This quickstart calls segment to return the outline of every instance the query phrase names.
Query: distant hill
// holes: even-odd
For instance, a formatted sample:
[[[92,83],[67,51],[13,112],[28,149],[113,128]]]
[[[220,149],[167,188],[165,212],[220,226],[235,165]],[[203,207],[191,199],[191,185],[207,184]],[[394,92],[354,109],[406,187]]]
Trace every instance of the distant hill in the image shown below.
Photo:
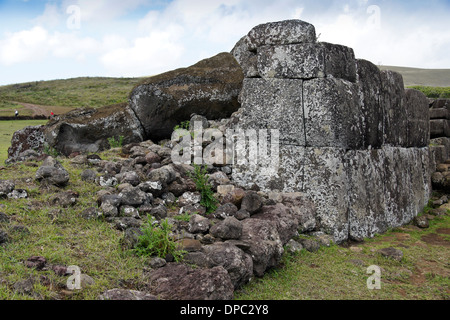
[[[450,69],[424,69],[403,67],[391,66],[377,66],[382,70],[390,70],[395,71],[403,75],[405,86],[416,86],[439,87],[450,87]]]
[[[52,111],[58,114],[64,113],[76,108],[85,107],[90,107],[97,108],[103,106],[126,102],[133,87],[143,79],[141,78],[116,78],[94,77],[82,77],[62,80],[40,81],[2,86],[0,86],[0,116],[10,116],[14,114],[14,110],[19,110],[20,115],[28,116],[36,113],[36,109],[44,110],[43,115]]]

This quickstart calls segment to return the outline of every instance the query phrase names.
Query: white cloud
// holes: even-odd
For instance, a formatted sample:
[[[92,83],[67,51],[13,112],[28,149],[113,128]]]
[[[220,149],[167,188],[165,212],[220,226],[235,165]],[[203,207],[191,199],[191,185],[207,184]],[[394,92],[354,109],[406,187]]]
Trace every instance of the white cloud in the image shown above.
[[[85,56],[87,54],[93,54],[98,53],[99,47],[99,42],[92,38],[86,37],[80,37],[75,33],[65,33],[55,32],[51,33],[40,25],[31,29],[13,33],[8,33],[4,39],[0,41],[0,63],[4,65],[9,66],[16,64],[30,62],[38,62],[48,57],[61,58],[77,58]]]
[[[111,50],[103,55],[100,60],[110,76],[141,76],[145,75],[149,76],[155,74],[160,73],[169,69],[173,66],[174,62],[179,61],[180,57],[184,54],[184,49],[182,45],[177,44],[176,37],[173,37],[171,32],[152,32],[149,36],[136,38],[131,45],[125,46],[121,46]]]
[[[33,27],[35,28],[14,33],[7,33],[5,39],[0,40],[0,62],[3,64],[8,66],[16,63],[32,61],[38,60],[46,55],[48,50],[45,45],[48,38],[48,33],[43,27]]]

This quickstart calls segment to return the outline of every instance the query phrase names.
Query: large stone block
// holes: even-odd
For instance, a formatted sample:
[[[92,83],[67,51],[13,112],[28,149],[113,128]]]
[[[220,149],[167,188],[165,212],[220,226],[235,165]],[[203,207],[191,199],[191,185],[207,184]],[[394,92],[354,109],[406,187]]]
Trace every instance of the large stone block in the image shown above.
[[[430,125],[430,137],[433,138],[446,137],[450,137],[450,120],[442,119],[433,119],[429,121]]]
[[[382,86],[381,79],[381,73],[377,66],[368,61],[359,59],[357,62],[357,71],[358,77],[359,93],[361,104],[361,110],[363,118],[364,146],[366,148],[370,146],[373,148],[380,148],[383,144],[383,117],[384,109],[380,102]]]
[[[405,103],[407,118],[407,138],[406,147],[416,147],[420,148],[428,146],[430,141],[430,121],[428,101],[425,95],[420,91],[412,89],[405,89]]]
[[[248,33],[249,45],[249,50],[253,51],[262,46],[267,45],[278,45],[302,43],[312,43],[316,42],[316,35],[314,26],[306,22],[299,20],[286,20],[284,21],[267,23],[256,26]]]
[[[303,91],[305,121],[306,141],[307,147],[331,147],[349,149],[358,149],[363,148],[364,144],[363,118],[359,102],[358,87],[356,84],[343,80],[331,78],[324,79],[315,79],[304,82]]]
[[[240,95],[240,100],[242,108],[241,120],[239,124],[242,129],[274,129],[280,131],[280,143],[284,144],[305,145],[305,139],[303,118],[302,97],[302,80],[258,79],[244,79],[243,89]]]
[[[430,110],[429,108],[430,118],[431,119],[445,119],[450,120],[450,114],[447,109],[443,108],[437,108],[439,109],[432,108]]]
[[[384,144],[395,146],[406,146],[407,142],[407,117],[405,105],[405,94],[403,78],[399,73],[388,70],[381,71],[382,87],[381,105],[384,109]]]
[[[302,44],[283,45],[271,46],[263,46],[258,49],[257,62],[258,72],[261,77],[266,78],[295,79],[325,78],[325,69],[324,48],[318,44],[314,43],[304,43]]]
[[[384,152],[380,149],[372,149],[374,150],[348,151],[346,155],[346,160],[349,184],[349,211],[348,215],[349,227],[349,238],[360,241],[368,237],[372,237],[377,233],[385,232],[388,228],[386,221],[386,208],[384,190]]]
[[[450,108],[450,99],[436,99],[432,104],[432,108],[439,109],[439,108],[443,108],[449,110]]]
[[[232,174],[233,180],[240,186],[247,188],[251,188],[254,184],[264,191],[271,191],[276,190],[286,192],[296,192],[304,189],[304,183],[303,178],[304,170],[305,148],[291,145],[279,145],[277,154],[270,153],[266,158],[258,158],[258,163],[255,165],[246,164],[242,165],[234,165]]]
[[[391,228],[398,227],[410,222],[417,214],[415,209],[416,205],[413,200],[414,195],[411,177],[412,167],[415,165],[413,149],[400,148],[385,146],[383,149],[385,153],[384,163],[385,181],[385,186],[386,208],[387,212],[386,217],[386,225]]]
[[[411,167],[411,180],[413,195],[414,202],[416,206],[415,209],[416,215],[422,212],[423,208],[427,205],[431,195],[431,177],[434,170],[432,172],[431,168],[430,151],[428,146],[423,148],[412,148],[414,154],[413,163]]]
[[[245,37],[241,38],[232,50],[231,53],[235,58],[241,67],[245,77],[248,78],[252,78],[259,77],[257,66],[257,56],[256,52],[250,51],[249,46],[249,41],[248,36],[243,36]]]
[[[324,54],[325,72],[327,76],[331,76],[336,78],[343,79],[353,82],[355,82],[357,77],[356,74],[356,62],[355,55],[353,49],[342,45],[328,43],[324,42],[319,44],[324,48]]]
[[[306,148],[305,152],[303,182],[303,191],[308,197],[315,204],[317,212],[317,219],[320,229],[334,237],[334,241],[338,243],[344,241],[348,238],[349,230],[348,216],[349,198],[349,183],[345,166],[345,150],[338,148]]]
[[[353,49],[344,46],[327,43],[303,43],[301,44],[266,46],[258,48],[257,62],[258,72],[261,77],[266,78],[310,79],[315,78],[323,78],[327,76],[344,79],[353,82],[356,80],[356,64]]]

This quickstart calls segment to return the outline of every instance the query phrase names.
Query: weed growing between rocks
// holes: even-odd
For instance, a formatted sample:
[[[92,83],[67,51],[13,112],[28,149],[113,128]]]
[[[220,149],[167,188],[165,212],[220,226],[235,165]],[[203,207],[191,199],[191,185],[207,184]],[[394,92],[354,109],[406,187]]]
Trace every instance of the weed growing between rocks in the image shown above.
[[[110,146],[110,148],[115,148],[122,147],[124,140],[124,136],[119,136],[117,140],[115,137],[111,137],[107,139]]]
[[[181,122],[180,125],[178,125],[174,127],[174,131],[182,129],[187,130],[189,130],[190,126],[190,121],[183,121],[185,122]]]
[[[191,179],[193,179],[196,185],[197,190],[201,193],[201,200],[200,204],[206,208],[206,213],[209,214],[213,213],[217,208],[218,200],[214,197],[214,193],[211,186],[208,182],[208,177],[206,168],[202,168],[201,166],[194,164],[194,173],[188,173]]]
[[[139,241],[133,250],[138,256],[156,256],[164,259],[169,255],[173,255],[175,262],[180,262],[182,259],[185,252],[179,249],[176,243],[171,236],[172,226],[166,219],[161,221],[159,225],[157,225],[155,220],[152,216],[147,222],[146,226],[142,229],[143,235],[139,237]]]

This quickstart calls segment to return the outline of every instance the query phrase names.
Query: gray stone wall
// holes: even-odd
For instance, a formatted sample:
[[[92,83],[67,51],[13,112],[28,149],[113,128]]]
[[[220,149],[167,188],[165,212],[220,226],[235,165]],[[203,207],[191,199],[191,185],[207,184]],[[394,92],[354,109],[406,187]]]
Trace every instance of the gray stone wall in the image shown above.
[[[392,71],[381,71],[369,61],[356,59],[352,49],[341,45],[317,42],[314,26],[299,20],[290,20],[257,26],[238,42],[232,52],[242,67],[245,77],[240,98],[241,108],[238,114],[239,120],[235,129],[276,129],[280,130],[279,147],[279,168],[273,176],[262,176],[263,166],[235,165],[233,171],[233,179],[242,186],[248,188],[255,184],[262,190],[277,190],[285,192],[302,192],[315,202],[320,229],[334,236],[336,242],[373,236],[389,229],[410,222],[427,204],[430,194],[432,163],[429,149],[430,135],[429,107],[427,98],[419,91],[404,88],[402,75]]]

